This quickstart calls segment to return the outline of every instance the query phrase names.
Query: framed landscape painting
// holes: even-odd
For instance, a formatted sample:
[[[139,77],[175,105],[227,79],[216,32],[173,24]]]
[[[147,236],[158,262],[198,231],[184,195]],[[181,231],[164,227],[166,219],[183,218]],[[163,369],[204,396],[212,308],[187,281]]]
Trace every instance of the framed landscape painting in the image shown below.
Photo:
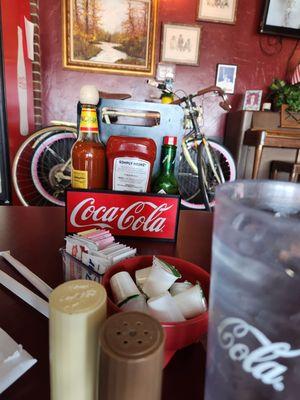
[[[157,6],[157,0],[63,0],[63,66],[68,69],[136,75],[151,76],[154,72],[154,49],[156,30]]]

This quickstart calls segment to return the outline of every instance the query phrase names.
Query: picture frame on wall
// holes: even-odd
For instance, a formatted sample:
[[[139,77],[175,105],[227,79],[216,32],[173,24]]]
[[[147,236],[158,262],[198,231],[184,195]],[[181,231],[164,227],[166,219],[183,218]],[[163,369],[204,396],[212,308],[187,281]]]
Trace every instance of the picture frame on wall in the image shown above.
[[[200,21],[206,21],[211,22],[231,24],[235,24],[237,12],[238,0],[198,0],[197,15],[196,19]]]
[[[300,19],[300,0],[288,0],[284,1],[280,0],[266,0],[260,30],[261,33],[285,36],[300,39],[300,27],[299,23]]]
[[[259,111],[261,106],[262,94],[262,90],[246,90],[244,98],[243,109],[243,110],[252,111]]]
[[[164,62],[168,62],[176,64],[181,64],[195,66],[199,65],[200,50],[202,26],[194,25],[171,23],[164,23],[162,31],[162,38],[161,61]]]
[[[227,64],[218,64],[217,67],[216,80],[215,85],[223,89],[225,93],[230,94],[234,94],[235,83],[236,79],[237,71],[237,65]]]
[[[104,72],[116,74],[154,76],[155,56],[155,42],[158,0],[96,0],[92,1],[82,0],[62,0],[63,14],[63,66],[67,69],[96,72]]]

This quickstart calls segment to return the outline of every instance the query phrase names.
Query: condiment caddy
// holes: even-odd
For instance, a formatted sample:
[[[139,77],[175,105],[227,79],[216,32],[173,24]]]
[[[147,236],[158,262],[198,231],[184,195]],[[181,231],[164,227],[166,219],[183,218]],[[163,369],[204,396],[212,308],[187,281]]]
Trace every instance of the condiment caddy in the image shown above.
[[[136,253],[136,248],[133,248],[115,241],[115,239],[108,229],[92,229],[91,230],[83,231],[78,234],[70,235],[66,236],[66,252],[100,275],[102,275],[114,264],[129,257],[133,257]]]

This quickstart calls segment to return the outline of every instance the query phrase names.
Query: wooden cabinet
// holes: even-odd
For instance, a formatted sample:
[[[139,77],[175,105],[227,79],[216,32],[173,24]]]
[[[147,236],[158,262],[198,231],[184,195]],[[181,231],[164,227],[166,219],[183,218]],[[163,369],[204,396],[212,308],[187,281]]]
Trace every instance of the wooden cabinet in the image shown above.
[[[288,129],[280,127],[280,113],[272,112],[237,111],[229,114],[226,126],[224,141],[225,146],[230,150],[235,160],[237,167],[237,178],[244,178],[257,177],[264,178],[268,178],[269,170],[269,165],[271,160],[294,161],[297,148],[298,148],[298,135],[300,140],[300,129]],[[256,166],[254,171],[254,167],[256,160]],[[264,153],[262,158],[262,152]]]

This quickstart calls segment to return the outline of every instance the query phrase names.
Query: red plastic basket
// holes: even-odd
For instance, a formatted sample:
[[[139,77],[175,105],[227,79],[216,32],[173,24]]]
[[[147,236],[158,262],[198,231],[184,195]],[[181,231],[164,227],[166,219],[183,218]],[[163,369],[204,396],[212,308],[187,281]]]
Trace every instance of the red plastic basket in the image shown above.
[[[165,367],[177,350],[200,340],[203,334],[207,333],[208,323],[208,311],[196,317],[182,322],[161,322],[166,334],[165,353]],[[153,258],[152,256],[140,256],[128,259],[117,264],[113,267],[104,275],[102,284],[105,286],[108,294],[108,313],[111,314],[122,311],[115,303],[114,304],[109,281],[112,276],[118,272],[126,270],[134,279],[134,274],[136,270],[151,266]],[[210,278],[209,274],[199,266],[182,259],[166,256],[159,256],[158,257],[175,266],[180,272],[182,277],[179,281],[187,280],[195,284],[198,280],[203,289],[206,299],[208,299]]]

